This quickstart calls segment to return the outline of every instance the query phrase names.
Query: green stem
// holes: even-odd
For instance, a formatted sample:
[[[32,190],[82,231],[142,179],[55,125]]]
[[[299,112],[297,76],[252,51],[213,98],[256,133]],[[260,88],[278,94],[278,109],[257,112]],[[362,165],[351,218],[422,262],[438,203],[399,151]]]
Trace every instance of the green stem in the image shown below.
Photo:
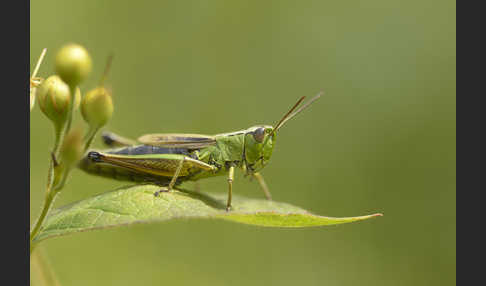
[[[46,196],[43,207],[41,213],[34,226],[30,234],[30,254],[34,249],[36,244],[33,241],[39,232],[47,216],[56,196],[65,184],[66,179],[69,172],[69,169],[64,170],[63,174],[56,174],[55,161],[58,157],[59,151],[65,136],[69,131],[71,127],[73,114],[75,97],[76,86],[70,86],[71,100],[67,117],[67,122],[62,124],[58,127],[56,127],[56,135],[53,152],[54,158],[51,158],[51,161],[48,172],[48,180],[46,192]],[[60,175],[63,176],[61,181],[59,185],[53,189],[53,185],[55,178]]]
[[[69,112],[67,118],[67,124],[66,129],[64,134],[67,134],[69,131],[71,127],[72,122],[73,112],[75,104],[75,96],[76,86],[69,86],[70,90],[71,100],[69,108]]]
[[[37,275],[32,275],[36,278],[35,282],[39,282],[33,285],[52,286],[61,286],[50,264],[47,256],[44,249],[40,248],[32,254],[31,267],[32,272]]]
[[[57,126],[55,126],[55,140],[51,158],[49,165],[48,173],[48,177],[47,189],[51,189],[53,181],[55,174],[55,168],[54,168],[57,162],[59,155],[61,144],[62,141],[66,132],[65,131],[66,123],[64,123]]]
[[[65,171],[62,173],[63,177],[62,177],[60,182],[54,187],[53,191],[55,192],[59,192],[64,186],[66,182],[68,177],[71,170],[70,166],[69,168],[68,166]]]
[[[66,127],[66,123],[65,122],[55,127],[55,140],[53,150],[53,154],[57,157],[60,149],[61,143],[66,133],[65,131]]]
[[[65,128],[65,124],[62,125],[56,128],[55,140],[54,147],[52,152],[53,158],[52,156],[49,164],[48,175],[47,177],[48,179],[46,191],[46,196],[41,214],[37,220],[35,225],[30,234],[31,253],[33,249],[32,241],[35,237],[39,231],[41,226],[47,215],[55,196],[51,191],[55,176],[55,158],[57,161],[59,151],[61,144],[61,142],[64,137]]]
[[[110,70],[113,58],[113,54],[110,54],[107,60],[107,61],[103,75],[100,80],[99,85],[100,87],[103,86],[104,82],[106,79]]]
[[[92,143],[97,133],[100,129],[100,127],[90,127],[89,130],[85,136],[85,142],[84,152],[86,152],[88,150]]]
[[[58,193],[57,191],[52,192],[48,189],[42,210],[42,211],[31,232],[30,233],[30,254],[33,251],[36,244],[33,243],[33,240],[37,235],[50,209],[55,198]]]

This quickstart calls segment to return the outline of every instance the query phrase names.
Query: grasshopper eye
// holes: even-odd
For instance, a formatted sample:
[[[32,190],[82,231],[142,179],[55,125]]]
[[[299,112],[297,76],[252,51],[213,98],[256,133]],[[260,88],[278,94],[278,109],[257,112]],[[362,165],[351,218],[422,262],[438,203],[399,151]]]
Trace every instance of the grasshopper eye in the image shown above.
[[[259,128],[257,129],[253,132],[253,136],[255,140],[259,143],[262,143],[264,139],[265,133],[265,129],[263,128]]]

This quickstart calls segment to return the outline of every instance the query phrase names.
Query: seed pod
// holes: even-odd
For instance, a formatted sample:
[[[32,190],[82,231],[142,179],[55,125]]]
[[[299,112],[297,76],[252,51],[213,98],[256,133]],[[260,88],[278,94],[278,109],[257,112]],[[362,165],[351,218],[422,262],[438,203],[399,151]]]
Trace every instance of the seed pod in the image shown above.
[[[92,65],[92,61],[90,56],[87,50],[83,46],[76,44],[68,44],[63,46],[57,54],[55,61],[55,66],[57,74],[70,86],[77,86],[81,82],[88,76],[91,71]]]
[[[81,112],[84,119],[92,128],[100,128],[106,124],[111,117],[114,109],[112,100],[111,95],[109,91],[103,87],[99,87],[94,89],[89,92],[82,98],[81,105]]]
[[[40,108],[45,115],[53,122],[56,127],[59,127],[66,122],[68,113],[69,113],[69,108],[71,101],[70,91],[68,85],[62,81],[60,77],[54,74],[42,82],[40,86],[36,88],[36,96],[38,100]]]

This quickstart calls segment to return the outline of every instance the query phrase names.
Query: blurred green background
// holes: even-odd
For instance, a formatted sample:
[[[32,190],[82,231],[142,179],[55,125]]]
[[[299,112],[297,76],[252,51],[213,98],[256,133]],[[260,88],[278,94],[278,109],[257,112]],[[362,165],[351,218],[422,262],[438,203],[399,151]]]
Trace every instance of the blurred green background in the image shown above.
[[[306,229],[282,229],[254,227],[226,222],[193,220],[134,226],[84,233],[48,240],[42,243],[62,285],[456,285],[456,229],[456,110],[456,26],[455,1],[354,1],[62,1],[31,1],[30,61],[32,70],[43,47],[49,48],[40,76],[52,75],[55,52],[65,43],[78,42],[91,52],[94,64],[93,72],[81,88],[84,93],[95,86],[101,76],[108,54],[113,52],[115,56],[108,84],[114,92],[115,114],[106,128],[129,137],[156,132],[177,132],[211,134],[242,129],[257,124],[274,124],[301,95],[312,96],[323,90],[327,93],[314,105],[283,128],[271,162],[263,172],[275,200],[292,203],[322,215],[351,216],[383,211],[384,217],[353,224]],[[38,216],[43,197],[50,149],[53,143],[53,129],[36,104],[30,116],[31,223]],[[126,183],[90,176],[75,169],[72,178],[55,204],[59,206],[120,187]],[[258,198],[263,197],[258,185],[236,172],[235,194]],[[226,181],[221,177],[200,182],[206,192],[226,192]],[[78,113],[75,124],[85,126]],[[98,139],[94,147],[102,147]]]

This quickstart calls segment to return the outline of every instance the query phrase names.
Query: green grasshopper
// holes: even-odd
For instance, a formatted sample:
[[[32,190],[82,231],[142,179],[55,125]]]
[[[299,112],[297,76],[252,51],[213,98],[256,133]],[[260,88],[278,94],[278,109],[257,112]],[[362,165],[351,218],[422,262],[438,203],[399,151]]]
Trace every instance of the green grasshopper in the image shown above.
[[[274,127],[267,125],[254,126],[247,129],[234,132],[218,134],[213,136],[194,134],[147,134],[138,138],[138,142],[112,133],[104,133],[102,137],[106,145],[119,148],[102,151],[91,151],[81,160],[79,167],[89,173],[121,180],[155,184],[164,188],[154,193],[156,197],[162,192],[168,192],[181,183],[187,181],[193,181],[216,176],[227,175],[229,187],[226,211],[231,210],[232,188],[235,167],[241,168],[244,172],[257,180],[261,186],[267,199],[272,199],[269,190],[260,172],[269,161],[275,146],[277,131],[289,120],[302,111],[322,95],[318,94],[301,107],[295,110],[306,97],[300,98],[297,102],[282,118]]]

